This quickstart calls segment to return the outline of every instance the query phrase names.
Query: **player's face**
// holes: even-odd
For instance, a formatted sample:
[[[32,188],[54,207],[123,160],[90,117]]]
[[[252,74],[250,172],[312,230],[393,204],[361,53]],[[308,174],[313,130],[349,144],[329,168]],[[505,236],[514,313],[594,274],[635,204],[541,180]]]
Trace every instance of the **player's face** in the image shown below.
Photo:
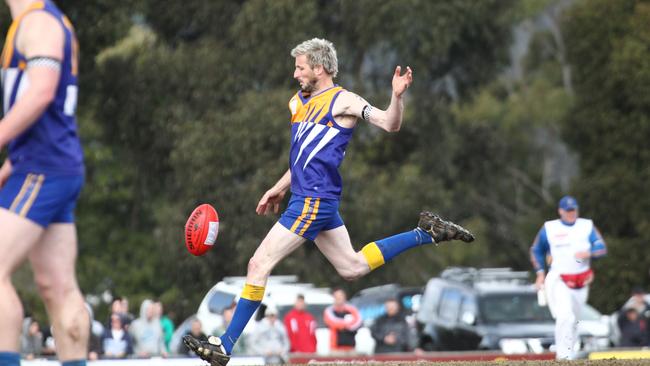
[[[303,92],[310,92],[314,91],[316,87],[317,79],[313,69],[308,64],[306,55],[298,55],[295,60],[295,65],[294,78],[298,81]]]
[[[559,214],[562,221],[569,224],[573,224],[577,220],[578,214],[578,210],[570,210],[558,209]]]

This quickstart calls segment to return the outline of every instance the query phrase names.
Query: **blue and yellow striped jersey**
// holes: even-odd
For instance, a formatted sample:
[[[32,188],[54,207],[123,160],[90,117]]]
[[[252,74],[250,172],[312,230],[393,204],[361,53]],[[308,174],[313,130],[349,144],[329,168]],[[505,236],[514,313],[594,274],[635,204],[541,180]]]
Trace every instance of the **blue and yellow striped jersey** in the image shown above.
[[[332,114],[332,108],[337,98],[344,89],[339,86],[335,86],[307,98],[303,97],[302,92],[297,92],[289,102],[289,108],[291,112],[291,125],[292,137],[290,154],[291,186],[292,193],[305,196],[335,199],[339,199],[342,191],[342,182],[338,169],[345,155],[345,150],[353,133],[354,128],[344,128],[336,123]]]
[[[72,25],[66,16],[49,0],[34,1],[22,14],[15,18],[9,29],[2,54],[2,80],[4,115],[9,111],[29,85],[26,69],[27,58],[16,49],[16,34],[25,15],[35,11],[45,11],[59,20],[65,35],[64,56],[61,66],[61,75],[55,98],[38,119],[27,129],[9,143],[9,157],[16,173],[40,173],[54,175],[79,175],[84,173],[82,148],[78,137],[75,114],[77,102],[78,45]]]

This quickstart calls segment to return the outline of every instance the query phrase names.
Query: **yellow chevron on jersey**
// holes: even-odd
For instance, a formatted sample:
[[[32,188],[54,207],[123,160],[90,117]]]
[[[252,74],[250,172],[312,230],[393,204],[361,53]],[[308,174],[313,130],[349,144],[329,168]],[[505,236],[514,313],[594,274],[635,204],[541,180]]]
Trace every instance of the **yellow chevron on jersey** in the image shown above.
[[[338,96],[345,90],[341,87],[334,86],[314,95],[304,96],[301,91],[295,94],[289,102],[289,108],[291,112],[291,148],[290,153],[291,187],[292,193],[302,196],[329,199],[339,199],[342,189],[342,182],[338,169],[345,155],[345,149],[352,135],[354,129],[341,126],[335,122],[332,110]]]
[[[343,88],[339,86],[334,86],[308,99],[303,98],[300,92],[296,93],[290,101],[289,104],[289,108],[291,112],[291,123],[308,122],[319,124],[325,124],[332,128],[333,120],[329,114],[332,105],[339,93]]]

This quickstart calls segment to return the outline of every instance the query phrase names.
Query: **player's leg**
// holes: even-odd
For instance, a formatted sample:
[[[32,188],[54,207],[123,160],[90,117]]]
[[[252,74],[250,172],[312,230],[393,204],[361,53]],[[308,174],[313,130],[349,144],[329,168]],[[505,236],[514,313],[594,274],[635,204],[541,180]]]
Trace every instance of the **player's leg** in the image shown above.
[[[246,325],[260,304],[263,297],[267,280],[273,268],[283,259],[305,242],[305,239],[296,234],[291,232],[280,223],[276,223],[259,246],[248,263],[247,280],[238,302],[232,319],[225,333],[220,337],[226,352],[230,354],[234,345],[237,341]]]
[[[55,223],[48,226],[41,239],[34,248],[30,251],[29,256],[38,290],[44,302],[53,327],[58,357],[64,366],[85,365],[86,352],[89,333],[89,316],[84,305],[84,301],[75,276],[75,266],[77,255],[77,235],[74,223]]]
[[[556,359],[571,359],[573,356],[573,350],[575,341],[574,336],[574,331],[577,321],[572,304],[573,301],[571,292],[574,290],[569,289],[559,277],[546,289],[552,292],[554,314],[556,319],[555,334]]]
[[[39,225],[19,215],[4,208],[0,208],[0,341],[0,366],[19,366],[19,342],[23,317],[23,308],[11,281],[11,275],[15,270],[26,258],[28,251],[38,240],[43,231]]]
[[[571,292],[571,306],[575,321],[573,322],[573,326],[571,329],[571,339],[572,349],[571,359],[575,359],[579,350],[576,346],[579,346],[578,322],[579,322],[582,310],[587,302],[588,294],[588,286],[578,289],[572,289]]]
[[[352,246],[347,229],[343,226],[343,222],[337,213],[316,239],[317,246],[330,261],[345,280],[354,280],[379,267],[404,252],[419,245],[457,239],[470,242],[474,239],[471,233],[458,225],[442,219],[438,216],[424,211],[420,216],[420,221],[415,229],[372,242],[364,246],[360,252],[355,252]]]
[[[323,254],[334,267],[339,274],[346,280],[353,280],[363,276],[371,271],[372,267],[368,260],[361,251],[357,252],[353,248],[349,234],[344,224],[333,229],[320,232],[314,241],[316,245]]]

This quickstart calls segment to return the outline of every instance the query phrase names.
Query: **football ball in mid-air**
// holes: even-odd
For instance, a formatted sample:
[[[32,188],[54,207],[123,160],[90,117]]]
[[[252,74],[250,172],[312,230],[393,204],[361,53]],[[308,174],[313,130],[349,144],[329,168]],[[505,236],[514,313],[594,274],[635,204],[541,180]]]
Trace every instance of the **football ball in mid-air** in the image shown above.
[[[200,256],[204,254],[213,247],[217,237],[219,228],[219,220],[217,212],[214,207],[209,204],[202,204],[193,210],[185,225],[185,244],[188,251],[195,256]]]

